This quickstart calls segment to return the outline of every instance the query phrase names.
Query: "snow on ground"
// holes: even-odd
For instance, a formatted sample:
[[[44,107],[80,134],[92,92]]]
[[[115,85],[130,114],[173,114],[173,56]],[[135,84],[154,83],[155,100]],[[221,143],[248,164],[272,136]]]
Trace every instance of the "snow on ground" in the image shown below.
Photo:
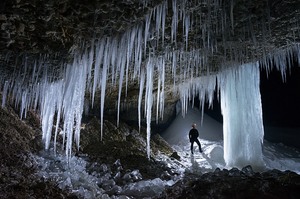
[[[223,141],[213,141],[201,139],[200,140],[202,147],[203,153],[200,153],[197,145],[196,147],[194,143],[194,156],[190,152],[190,144],[188,138],[183,139],[181,143],[177,145],[173,145],[173,147],[178,153],[181,158],[181,162],[188,171],[194,173],[204,173],[213,171],[217,168],[224,169],[232,169],[226,166],[223,156]],[[300,174],[300,153],[299,149],[292,148],[282,144],[276,144],[266,141],[264,143],[263,158],[265,163],[266,169],[277,169],[283,171],[288,170],[293,171]]]
[[[217,168],[224,169],[222,168],[231,169],[226,167],[223,156],[224,150],[223,152],[222,129],[222,124],[205,114],[204,113],[203,124],[201,127],[201,114],[199,110],[194,108],[189,108],[187,114],[184,118],[179,114],[171,126],[161,135],[165,140],[171,144],[181,158],[181,163],[191,172],[199,172],[204,173],[213,171]],[[300,174],[300,150],[292,147],[289,147],[281,143],[271,143],[264,139],[263,150],[263,158],[265,163],[266,169],[277,169],[282,171],[289,170]],[[194,145],[194,156],[190,152],[190,143],[188,137],[188,133],[191,128],[192,123],[197,123],[197,128],[200,134],[200,142],[202,146],[203,153],[201,154],[196,143]]]

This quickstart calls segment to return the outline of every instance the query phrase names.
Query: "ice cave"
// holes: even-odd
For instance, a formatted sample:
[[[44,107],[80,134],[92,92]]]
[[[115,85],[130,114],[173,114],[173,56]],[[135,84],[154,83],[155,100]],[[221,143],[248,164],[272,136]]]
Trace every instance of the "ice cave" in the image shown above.
[[[300,4],[298,0],[275,1],[265,0],[135,0],[107,1],[103,0],[83,1],[3,0],[0,4],[0,92],[1,106],[0,110],[1,162],[0,198],[101,198],[105,199],[160,198],[295,198],[300,195],[300,146],[298,142],[300,134],[299,116],[300,58]],[[191,154],[188,133],[193,123],[197,123],[203,153]]]

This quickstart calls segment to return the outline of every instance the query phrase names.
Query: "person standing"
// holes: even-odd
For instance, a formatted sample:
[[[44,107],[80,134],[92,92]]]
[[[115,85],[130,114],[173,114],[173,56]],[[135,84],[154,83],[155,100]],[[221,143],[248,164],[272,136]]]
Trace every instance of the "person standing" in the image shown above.
[[[191,145],[191,152],[193,155],[193,148],[194,142],[196,142],[199,148],[200,153],[202,153],[202,150],[201,145],[198,139],[199,135],[199,133],[197,129],[196,128],[196,124],[194,123],[192,124],[192,128],[189,132],[189,137]]]

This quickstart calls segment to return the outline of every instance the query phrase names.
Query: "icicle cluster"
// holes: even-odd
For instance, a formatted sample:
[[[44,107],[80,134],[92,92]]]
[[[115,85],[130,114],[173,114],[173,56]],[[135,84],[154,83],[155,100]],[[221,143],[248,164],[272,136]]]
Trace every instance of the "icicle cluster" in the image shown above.
[[[208,102],[209,106],[212,106],[212,104],[214,97],[214,93],[216,89],[217,83],[216,85],[217,76],[215,75],[206,75],[208,76],[203,76],[195,78],[191,78],[190,81],[186,81],[185,83],[179,85],[178,90],[180,97],[181,101],[182,113],[183,118],[187,112],[189,106],[191,101],[192,101],[192,107],[194,104],[194,100],[196,96],[198,96],[200,103],[200,107],[202,114],[202,118],[201,125],[203,121],[204,106],[205,102]]]
[[[273,70],[275,69],[281,72],[281,74],[283,82],[285,82],[286,78],[286,72],[291,70],[293,60],[297,60],[298,64],[300,60],[300,44],[296,44],[294,45],[293,45],[288,48],[283,49],[279,49],[274,52],[264,56],[261,61],[262,68],[263,67],[266,71],[267,75]]]

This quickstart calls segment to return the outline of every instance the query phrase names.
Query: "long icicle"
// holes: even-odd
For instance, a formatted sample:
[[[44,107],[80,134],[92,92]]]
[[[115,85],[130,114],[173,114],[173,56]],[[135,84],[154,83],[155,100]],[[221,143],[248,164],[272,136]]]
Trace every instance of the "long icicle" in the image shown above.
[[[126,53],[120,53],[120,57],[119,55],[117,62],[117,66],[120,71],[119,80],[119,87],[118,96],[117,113],[117,126],[119,126],[119,121],[120,109],[120,105],[122,89],[125,67],[126,57]],[[126,43],[125,38],[121,40],[121,42],[120,46],[121,46],[119,50],[124,52],[125,50],[126,52],[126,48],[125,41]]]
[[[147,64],[147,77],[146,88],[145,101],[148,102],[144,104],[146,104],[146,115],[147,133],[147,156],[149,160],[150,158],[150,145],[151,127],[151,116],[153,100],[153,61],[150,57]]]
[[[141,109],[142,99],[144,86],[145,78],[145,71],[144,67],[141,68],[140,81],[139,95],[138,102],[138,121],[139,131],[140,133],[141,123]]]
[[[108,53],[109,49],[110,39],[108,38],[106,42],[106,48],[104,53],[104,57],[102,71],[101,87],[101,91],[100,108],[100,114],[101,132],[101,141],[103,137],[103,119],[104,111],[105,93],[106,88],[107,72],[109,64]]]

